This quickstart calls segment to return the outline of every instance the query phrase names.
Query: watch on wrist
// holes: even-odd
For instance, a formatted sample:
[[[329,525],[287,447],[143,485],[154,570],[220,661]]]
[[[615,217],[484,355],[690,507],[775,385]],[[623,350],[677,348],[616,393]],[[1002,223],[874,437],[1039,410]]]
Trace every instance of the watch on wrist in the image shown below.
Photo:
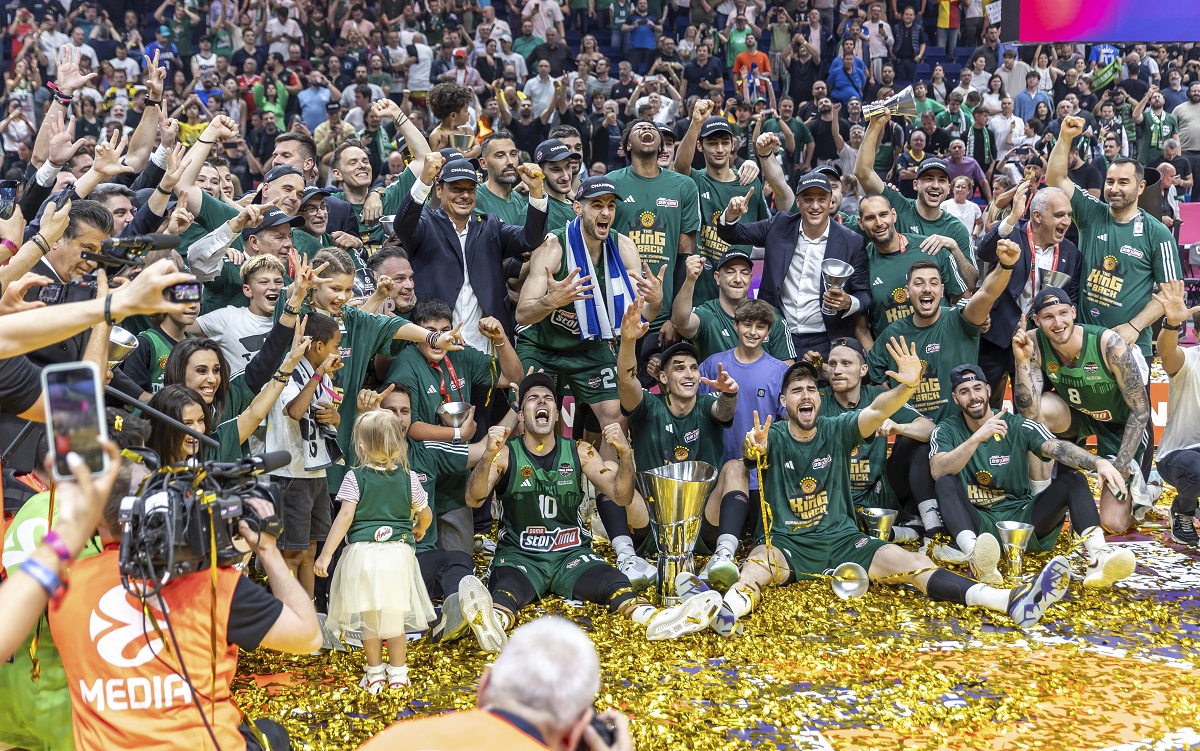
[[[1179,331],[1183,323],[1174,325],[1170,323],[1168,318],[1164,317],[1161,326],[1164,330],[1165,329],[1173,331]]]

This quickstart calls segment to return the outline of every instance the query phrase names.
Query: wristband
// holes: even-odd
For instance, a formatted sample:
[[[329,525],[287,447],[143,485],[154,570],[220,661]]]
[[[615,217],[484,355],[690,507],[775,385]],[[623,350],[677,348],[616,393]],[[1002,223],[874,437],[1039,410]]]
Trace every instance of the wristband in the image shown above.
[[[14,255],[18,250],[18,246],[13,242],[6,238],[2,238],[4,239],[0,239],[0,245],[10,250]]]
[[[155,100],[147,98],[144,103],[148,106],[162,106],[162,99]]]
[[[285,302],[285,305],[283,309],[283,314],[299,317],[301,313],[300,307],[295,308],[291,307]]]
[[[112,316],[111,305],[113,295],[110,293],[106,295],[104,306],[104,320],[107,325],[112,326],[116,323]]]
[[[215,145],[216,141],[208,141],[204,140],[201,136],[196,140],[200,143],[202,143],[208,145]]]
[[[46,532],[41,541],[50,548],[62,562],[67,563],[71,561],[74,557],[71,553],[66,543],[63,539],[55,530],[51,529]]]
[[[45,589],[49,597],[53,597],[62,589],[62,583],[60,577],[48,567],[34,559],[30,558],[23,562],[18,570],[23,572],[32,578]]]
[[[1015,266],[1016,264],[1007,265],[1001,262],[999,264],[1000,268],[1007,270],[1011,270],[1016,267]]]
[[[41,234],[37,233],[30,239],[36,245],[37,245],[43,256],[49,252],[49,245]]]
[[[1174,331],[1178,331],[1181,329],[1181,325],[1171,325],[1166,317],[1164,317],[1161,326],[1164,329]]]
[[[440,332],[430,332],[427,337],[427,343],[432,347],[436,347],[436,341],[440,338],[441,334]]]
[[[155,190],[169,197],[173,196],[173,192],[165,190],[160,185],[156,185]]]

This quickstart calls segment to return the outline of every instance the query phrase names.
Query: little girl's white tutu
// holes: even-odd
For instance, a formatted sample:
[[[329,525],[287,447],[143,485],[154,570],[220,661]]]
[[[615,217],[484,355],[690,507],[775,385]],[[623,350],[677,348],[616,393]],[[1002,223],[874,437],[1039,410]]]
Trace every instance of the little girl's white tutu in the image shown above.
[[[404,638],[406,633],[424,630],[435,620],[435,612],[423,582],[413,547],[403,541],[373,542],[350,543],[343,551],[333,578],[326,624],[335,633],[344,630],[361,630],[366,638]]]

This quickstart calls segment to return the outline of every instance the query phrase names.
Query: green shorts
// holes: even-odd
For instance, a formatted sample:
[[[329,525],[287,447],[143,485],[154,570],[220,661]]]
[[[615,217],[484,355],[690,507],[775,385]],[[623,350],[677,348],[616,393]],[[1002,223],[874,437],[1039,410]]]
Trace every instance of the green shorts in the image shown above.
[[[578,402],[589,405],[619,399],[616,384],[616,360],[610,345],[604,341],[597,341],[582,349],[565,353],[551,353],[518,339],[516,351],[526,369],[541,370],[555,378],[560,390],[564,384],[569,386],[572,394]]]
[[[998,541],[1001,539],[996,526],[1001,521],[1011,521],[1032,524],[1032,511],[1036,500],[1009,499],[988,508],[975,507],[979,518],[979,534],[988,533],[994,536]],[[1042,538],[1032,536],[1025,551],[1033,553],[1050,551],[1056,543],[1062,528],[1061,524]]]
[[[847,527],[821,535],[808,534],[799,536],[777,533],[772,535],[771,542],[784,556],[790,568],[788,583],[811,578],[808,574],[822,574],[846,562],[856,562],[869,572],[875,554],[887,542],[862,534],[857,528]]]
[[[1075,410],[1071,410],[1071,433],[1075,435],[1077,441],[1081,446],[1088,436],[1096,435],[1098,456],[1109,458],[1115,457],[1119,452],[1126,426],[1122,423],[1101,421]],[[1144,431],[1134,456],[1133,462],[1140,465],[1143,456],[1148,444]]]
[[[569,599],[573,597],[575,586],[582,574],[598,566],[611,566],[608,562],[586,547],[555,554],[533,554],[510,546],[500,546],[491,564],[491,570],[507,567],[519,570],[528,580],[535,590],[537,600],[545,597],[548,593]]]

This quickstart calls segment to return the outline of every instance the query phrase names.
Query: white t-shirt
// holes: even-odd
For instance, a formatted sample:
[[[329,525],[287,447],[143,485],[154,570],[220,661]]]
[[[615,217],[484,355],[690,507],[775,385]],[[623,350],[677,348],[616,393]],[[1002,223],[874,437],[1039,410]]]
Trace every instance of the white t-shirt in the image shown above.
[[[940,208],[958,218],[966,227],[971,236],[975,237],[975,232],[976,222],[982,213],[980,207],[974,201],[968,200],[962,204],[958,204],[952,197],[940,204]]]
[[[409,46],[415,48],[417,61],[408,68],[408,87],[410,91],[425,92],[433,88],[430,80],[431,70],[434,54],[432,48],[425,44],[415,43]]]
[[[132,57],[127,56],[125,59],[114,58],[110,59],[109,62],[114,68],[114,70],[123,70],[126,74],[128,82],[133,82],[140,80],[141,68],[137,61]]]
[[[297,21],[290,18],[282,24],[277,17],[273,16],[266,22],[265,31],[268,38],[282,34],[295,38],[303,38],[303,32]],[[271,43],[268,49],[268,54],[277,52],[286,60],[289,56],[288,47],[291,42],[291,39],[284,38]]]
[[[57,31],[44,31],[39,34],[38,39],[39,47],[41,52],[47,59],[47,71],[48,75],[54,75],[56,67],[56,57],[57,53],[62,47],[71,43],[71,39],[64,33]]]
[[[291,419],[286,411],[287,405],[295,399],[315,373],[315,368],[305,360],[301,360],[278,399],[272,407],[268,416],[265,443],[266,452],[284,450],[291,452],[292,462],[286,467],[272,473],[278,475],[295,478],[317,478],[327,476],[324,467],[331,464],[325,441],[320,438],[306,440],[305,436],[317,436],[317,426],[310,410],[300,421]],[[329,400],[334,388],[329,376],[324,376],[313,399],[314,403]],[[305,470],[306,463],[310,466],[321,466],[320,470]]]
[[[1184,357],[1184,364],[1176,374],[1170,377],[1170,386],[1168,396],[1168,418],[1158,450],[1158,456],[1163,456],[1171,451],[1200,446],[1200,348],[1193,347],[1183,349]]]
[[[221,348],[231,371],[230,378],[245,370],[247,365],[252,358],[262,347],[266,337],[274,325],[273,318],[255,315],[247,307],[227,306],[201,316],[197,319],[197,323],[204,335],[216,341]]]
[[[1019,141],[1024,138],[1024,124],[1022,120],[1014,115],[1007,118],[1001,114],[991,116],[988,125],[995,139],[998,160],[1004,160],[1011,150],[1017,146]],[[1010,132],[1013,132],[1013,144],[1006,143]]]
[[[193,71],[197,77],[207,72],[215,72],[217,67],[217,55],[212,51],[207,58],[198,52],[192,58],[192,63]]]

